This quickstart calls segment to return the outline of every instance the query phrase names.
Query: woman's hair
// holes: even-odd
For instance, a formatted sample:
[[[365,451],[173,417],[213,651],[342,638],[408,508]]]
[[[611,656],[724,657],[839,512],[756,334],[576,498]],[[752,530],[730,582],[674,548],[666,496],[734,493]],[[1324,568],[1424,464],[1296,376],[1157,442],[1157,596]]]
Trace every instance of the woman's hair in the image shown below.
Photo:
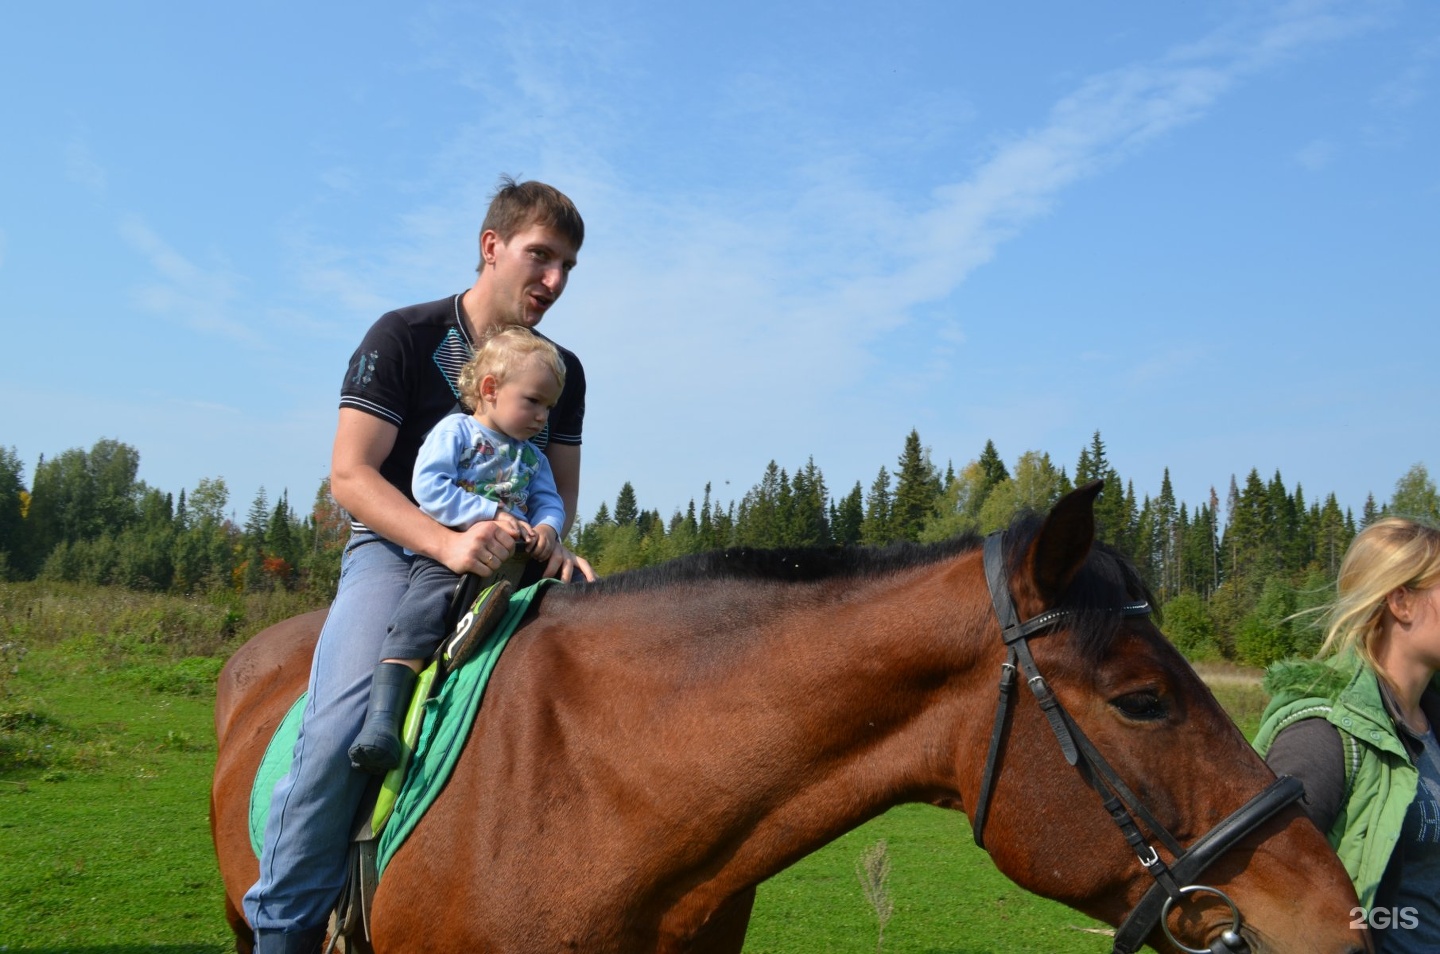
[[[1325,610],[1326,637],[1321,649],[1322,655],[1352,648],[1374,668],[1374,643],[1383,626],[1387,596],[1397,588],[1423,589],[1440,582],[1440,530],[1408,518],[1386,517],[1368,526],[1354,538],[1342,562],[1337,583],[1338,596]]]
[[[472,357],[461,369],[457,382],[461,400],[471,411],[479,407],[481,383],[487,375],[493,376],[498,384],[503,384],[515,370],[531,361],[537,362],[551,371],[563,390],[566,374],[564,362],[555,346],[546,339],[525,328],[517,326],[505,326],[486,335]]]

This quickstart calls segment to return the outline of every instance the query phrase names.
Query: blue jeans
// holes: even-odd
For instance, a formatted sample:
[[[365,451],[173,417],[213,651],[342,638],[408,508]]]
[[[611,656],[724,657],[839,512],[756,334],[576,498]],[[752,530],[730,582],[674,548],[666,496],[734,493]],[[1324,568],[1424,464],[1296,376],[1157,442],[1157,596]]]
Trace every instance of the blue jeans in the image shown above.
[[[344,555],[337,592],[315,650],[308,688],[309,696],[289,773],[275,785],[260,861],[260,878],[243,899],[244,914],[255,930],[294,932],[324,926],[344,884],[347,847],[357,807],[371,776],[352,769],[347,752],[365,717],[372,676],[391,617],[406,589],[413,556],[371,531],[351,535]]]

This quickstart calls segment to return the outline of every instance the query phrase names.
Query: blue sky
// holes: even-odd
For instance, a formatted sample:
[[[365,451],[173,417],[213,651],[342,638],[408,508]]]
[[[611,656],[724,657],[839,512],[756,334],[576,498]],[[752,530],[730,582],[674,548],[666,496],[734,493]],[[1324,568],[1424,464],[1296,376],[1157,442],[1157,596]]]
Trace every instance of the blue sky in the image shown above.
[[[542,328],[583,358],[590,384],[580,517],[632,481],[642,505],[669,513],[713,484],[719,501],[741,497],[772,459],[792,472],[813,455],[835,496],[891,467],[914,427],[938,464],[964,465],[992,438],[1006,463],[1037,449],[1069,468],[1098,428],[1121,475],[1152,496],[1168,466],[1178,495],[1193,506],[1255,468],[1359,510],[1368,492],[1383,500],[1414,462],[1436,470],[1435,371],[1440,352],[1440,5],[1424,0],[1155,2],[613,3],[88,4],[61,1],[7,7],[0,26],[0,316],[0,446],[15,447],[32,477],[36,458],[111,437],[137,447],[144,481],[172,492],[223,476],[241,517],[260,485],[304,510],[327,469],[340,376],[364,329],[386,309],[463,291],[473,278],[477,227],[500,172],[549,181],[573,196],[588,222],[579,268]]]

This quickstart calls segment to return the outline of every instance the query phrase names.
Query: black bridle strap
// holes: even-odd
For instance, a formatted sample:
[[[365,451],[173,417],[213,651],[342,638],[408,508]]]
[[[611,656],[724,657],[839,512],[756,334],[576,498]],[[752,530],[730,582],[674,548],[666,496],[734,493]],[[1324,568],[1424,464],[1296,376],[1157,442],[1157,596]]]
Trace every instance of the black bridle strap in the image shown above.
[[[983,834],[1013,697],[1017,670],[1022,671],[1047,717],[1066,757],[1098,795],[1143,867],[1155,881],[1117,931],[1112,954],[1135,954],[1166,915],[1169,904],[1182,902],[1187,893],[1199,890],[1221,895],[1231,906],[1237,931],[1241,925],[1238,909],[1220,892],[1193,883],[1216,858],[1304,794],[1303,784],[1283,775],[1193,844],[1188,851],[1156,820],[1073,721],[1038,672],[1026,639],[1062,622],[1072,611],[1056,609],[1020,623],[1010,592],[1003,557],[1003,531],[986,537],[983,556],[988,586],[1007,652],[1002,668],[997,709],[972,825],[976,843],[984,848]],[[1174,859],[1168,867],[1146,840],[1133,816],[1138,815],[1151,836],[1161,841]],[[1148,603],[1138,602],[1115,608],[1118,615],[1129,616],[1148,615]],[[1247,950],[1243,940],[1233,929],[1221,936],[1225,950]]]
[[[994,785],[1001,747],[1012,704],[1017,671],[1021,671],[1050,725],[1068,765],[1078,767],[1080,760],[1080,746],[1075,739],[1083,738],[1040,673],[1028,645],[1027,639],[1061,623],[1072,613],[1068,610],[1050,610],[1025,621],[1020,620],[1008,587],[1008,573],[1004,562],[1003,533],[997,532],[986,537],[983,552],[984,568],[994,610],[1002,631],[1002,640],[1007,647],[1006,661],[1002,665],[995,716],[978,798],[972,818],[972,830],[977,845],[984,847],[983,835]],[[1101,773],[1118,785],[1118,792],[1134,806],[1139,803],[1087,741]],[[1141,615],[1149,612],[1148,604],[1134,603],[1118,608],[1121,615]],[[1092,786],[1101,791],[1092,779]]]
[[[1163,871],[1165,867],[1142,837],[1133,819],[1125,810],[1138,816],[1152,836],[1160,840],[1173,857],[1179,857],[1183,852],[1183,848],[1164,826],[1158,822],[1140,800],[1102,756],[1076,724],[1073,732],[1081,747],[1084,758],[1081,768],[1082,774],[1102,798],[1108,811],[1143,865],[1160,880],[1156,870]]]
[[[1054,612],[1042,614],[1028,621],[1021,622],[1009,592],[1003,554],[1003,534],[995,533],[986,538],[983,553],[987,582],[996,614],[1002,630],[1002,639],[1009,649],[1007,662],[1017,664],[1046,716],[1069,765],[1076,766],[1078,751],[1058,701],[1039,672],[1026,641],[1029,636],[1059,622],[1064,615]]]
[[[1193,884],[1209,865],[1226,851],[1280,811],[1292,804],[1304,794],[1304,785],[1291,776],[1281,776],[1193,844],[1189,850],[1178,856],[1171,867],[1172,876],[1182,885]],[[1158,924],[1168,897],[1168,893],[1158,881],[1146,893],[1117,930],[1113,950],[1117,954],[1135,954]]]
[[[973,837],[978,847],[985,848],[983,837],[990,803],[1001,744],[1007,724],[1016,676],[1015,656],[1011,650],[1001,668],[996,713],[992,723],[992,731],[978,797],[971,820]]]

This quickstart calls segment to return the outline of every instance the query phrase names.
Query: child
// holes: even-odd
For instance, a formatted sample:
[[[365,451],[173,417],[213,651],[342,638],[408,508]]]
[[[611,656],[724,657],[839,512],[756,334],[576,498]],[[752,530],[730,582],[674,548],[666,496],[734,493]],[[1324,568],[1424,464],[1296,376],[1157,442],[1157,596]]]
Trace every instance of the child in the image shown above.
[[[443,419],[427,435],[415,463],[411,490],[421,511],[448,527],[461,531],[482,520],[495,520],[524,544],[527,557],[546,562],[558,541],[566,516],[547,459],[529,440],[542,431],[564,385],[565,367],[556,349],[545,339],[522,327],[507,327],[488,337],[463,369],[458,381],[462,402],[475,409],[472,415],[457,413]],[[446,609],[459,577],[446,566],[420,554],[412,565],[408,589],[390,621],[379,664],[374,672],[367,718],[348,753],[354,768],[381,775],[400,763],[399,725],[420,668],[443,640]],[[496,577],[518,576],[526,557],[505,562]]]

